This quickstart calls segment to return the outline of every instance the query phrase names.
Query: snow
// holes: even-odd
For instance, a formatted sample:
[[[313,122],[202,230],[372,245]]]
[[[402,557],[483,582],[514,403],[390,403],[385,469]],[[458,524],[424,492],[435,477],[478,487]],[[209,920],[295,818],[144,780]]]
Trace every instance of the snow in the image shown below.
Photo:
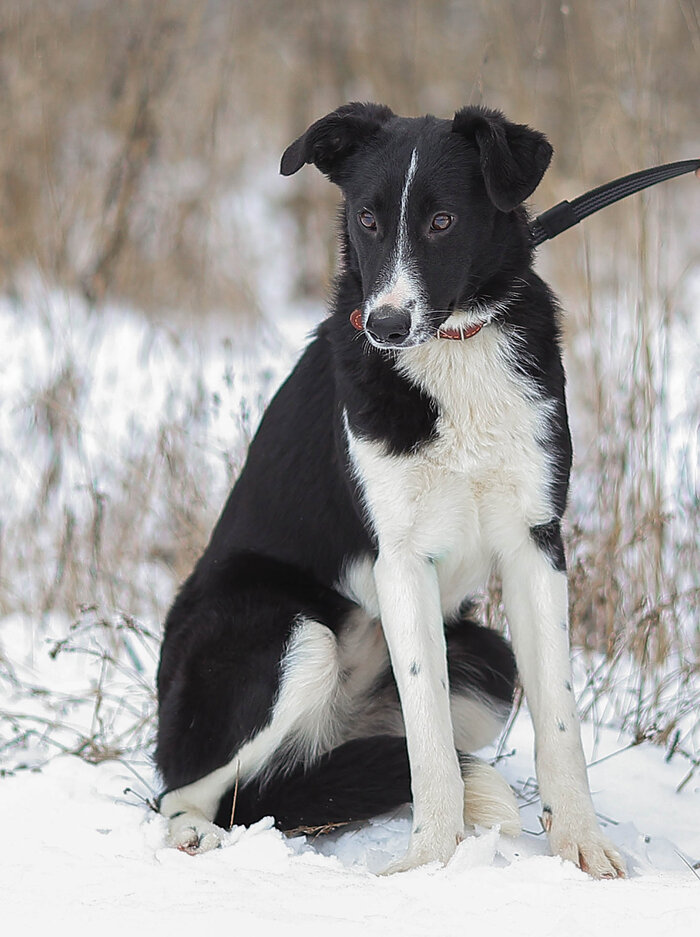
[[[73,933],[118,933],[132,925],[140,932],[183,934],[198,926],[232,929],[251,924],[257,933],[310,934],[414,935],[468,933],[471,925],[479,925],[479,933],[505,933],[574,935],[607,932],[625,934],[693,933],[700,910],[700,881],[678,856],[681,850],[696,858],[700,850],[698,787],[674,794],[683,766],[663,763],[663,751],[647,743],[610,758],[590,770],[598,811],[616,820],[605,828],[628,860],[630,876],[626,881],[594,882],[572,865],[547,855],[543,837],[537,835],[536,804],[522,810],[526,833],[515,839],[502,838],[496,830],[480,830],[463,842],[447,867],[430,866],[386,878],[375,873],[407,845],[408,811],[330,836],[286,838],[265,819],[249,829],[233,828],[220,850],[192,858],[165,845],[165,822],[137,798],[148,791],[126,762],[106,762],[94,767],[74,756],[56,757],[39,772],[21,771],[0,781],[5,848],[0,858],[0,873],[3,927],[36,934],[65,923]],[[529,720],[521,713],[509,742],[517,754],[504,761],[503,772],[520,789],[531,773]],[[604,730],[603,748],[617,751],[622,743],[611,730]],[[141,777],[154,781],[148,762],[135,768]]]

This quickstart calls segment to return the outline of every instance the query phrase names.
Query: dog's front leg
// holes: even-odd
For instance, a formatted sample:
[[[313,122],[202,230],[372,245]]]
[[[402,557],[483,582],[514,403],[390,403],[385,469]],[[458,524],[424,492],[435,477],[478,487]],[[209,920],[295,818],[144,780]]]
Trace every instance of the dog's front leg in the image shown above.
[[[624,876],[624,863],[614,847],[601,833],[591,799],[574,695],[572,691],[568,627],[567,577],[564,571],[556,568],[549,555],[550,549],[539,546],[536,538],[525,535],[519,547],[503,558],[502,568],[503,596],[518,667],[535,728],[535,761],[542,806],[542,822],[547,831],[553,852],[572,861],[597,878]],[[556,555],[564,557],[558,525],[553,535],[556,540]]]
[[[464,829],[463,812],[464,788],[454,743],[450,710],[445,638],[436,570],[427,559],[400,551],[381,551],[374,568],[381,618],[403,712],[410,765],[413,802],[413,824],[409,848],[405,857],[391,866],[387,871],[401,871],[435,860],[448,861],[462,837]]]

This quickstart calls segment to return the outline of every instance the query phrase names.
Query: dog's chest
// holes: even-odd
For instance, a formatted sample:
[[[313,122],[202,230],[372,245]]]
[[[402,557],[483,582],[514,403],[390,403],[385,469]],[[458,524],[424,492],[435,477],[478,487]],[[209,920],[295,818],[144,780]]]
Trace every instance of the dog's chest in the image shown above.
[[[452,581],[475,586],[487,575],[492,556],[499,551],[503,538],[520,536],[523,529],[550,520],[550,468],[545,444],[550,408],[507,362],[511,351],[504,336],[494,328],[489,328],[465,342],[432,341],[402,353],[398,365],[404,375],[428,393],[440,408],[435,438],[410,455],[388,455],[383,444],[348,435],[351,457],[380,549],[408,550],[436,561],[448,592]]]

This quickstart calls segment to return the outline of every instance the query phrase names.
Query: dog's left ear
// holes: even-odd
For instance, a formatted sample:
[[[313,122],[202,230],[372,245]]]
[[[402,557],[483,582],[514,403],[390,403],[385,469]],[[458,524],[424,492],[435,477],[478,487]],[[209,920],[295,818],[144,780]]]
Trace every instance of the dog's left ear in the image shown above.
[[[479,149],[481,169],[488,195],[496,207],[503,212],[511,211],[532,193],[539,183],[551,160],[553,149],[543,134],[526,126],[508,121],[501,112],[471,105],[462,109],[455,114],[452,127],[453,132],[460,133]]]
[[[337,182],[343,161],[363,143],[370,139],[385,122],[395,116],[389,108],[383,105],[353,102],[342,106],[314,123],[285,150],[281,160],[280,173],[287,176],[297,172],[305,163],[312,163],[332,181]]]

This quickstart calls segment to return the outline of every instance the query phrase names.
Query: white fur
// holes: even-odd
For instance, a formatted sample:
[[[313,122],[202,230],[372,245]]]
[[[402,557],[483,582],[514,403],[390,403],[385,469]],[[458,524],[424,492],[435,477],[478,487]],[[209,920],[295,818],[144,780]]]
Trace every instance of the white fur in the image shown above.
[[[407,227],[407,213],[409,192],[416,172],[418,160],[417,150],[415,147],[412,151],[411,158],[406,175],[400,203],[400,220],[398,242],[398,248],[399,254],[406,251],[408,238]]]
[[[363,609],[371,619],[379,619],[380,614],[373,569],[374,564],[371,558],[367,557],[360,560],[352,562],[344,571],[341,581],[335,585],[338,591]],[[346,436],[348,439],[350,432],[346,415],[344,415]]]
[[[170,814],[168,825],[168,837],[171,845],[191,854],[206,852],[219,846],[221,842],[222,830],[205,817],[200,811],[192,807],[184,807],[174,815]]]
[[[464,342],[430,341],[397,354],[397,368],[439,402],[437,437],[410,455],[390,455],[380,444],[354,434],[346,419],[348,449],[380,547],[374,574],[380,609],[405,716],[415,805],[414,830],[408,856],[398,868],[416,865],[428,849],[432,858],[443,858],[454,846],[456,791],[449,715],[441,685],[445,677],[441,618],[456,610],[464,597],[484,584],[495,561],[501,566],[507,610],[514,638],[516,656],[535,721],[538,749],[537,768],[544,801],[553,810],[552,843],[555,851],[566,855],[575,850],[594,874],[608,874],[616,860],[609,847],[602,848],[590,798],[573,696],[565,687],[571,684],[566,624],[566,577],[552,568],[548,558],[532,541],[529,528],[551,521],[553,472],[546,448],[551,403],[542,399],[535,386],[513,368],[517,340],[500,329],[487,328]],[[413,660],[426,665],[422,684],[408,675]],[[428,752],[444,761],[425,770]],[[358,590],[367,579],[358,573],[353,586]]]
[[[454,744],[458,751],[468,753],[480,750],[497,738],[507,717],[508,709],[495,708],[493,704],[475,695],[462,695],[450,693],[450,707],[453,730]]]
[[[529,538],[529,526],[549,521],[547,457],[537,441],[544,431],[543,408],[507,368],[509,349],[502,333],[493,329],[464,342],[446,343],[436,339],[398,354],[398,367],[416,384],[427,389],[441,407],[437,438],[409,456],[387,455],[383,445],[357,437],[347,425],[349,451],[379,544],[375,578],[381,614],[404,715],[412,778],[414,824],[409,854],[400,867],[417,864],[426,858],[450,858],[459,836],[463,808],[448,698],[443,616],[457,609],[462,599],[487,579],[494,553],[494,533],[507,527],[516,542]],[[410,671],[415,661],[421,669],[417,678]]]
[[[479,302],[473,302],[466,308],[456,309],[442,325],[440,329],[449,330],[466,330],[476,325],[488,325],[506,312],[508,308],[517,295],[517,291],[513,289],[503,300],[486,305]]]
[[[395,693],[387,689],[380,695],[375,690],[376,682],[391,666],[388,649],[379,617],[378,602],[371,563],[362,561],[351,566],[343,582],[337,584],[337,589],[361,606],[346,622],[338,638],[339,666],[343,676],[342,694],[347,716],[342,718],[348,732],[344,739],[386,735],[404,736],[406,732],[400,703]],[[502,708],[472,691],[465,694],[451,686],[450,705],[454,747],[460,752],[469,753],[481,749],[497,737],[507,716],[507,707]]]
[[[401,308],[413,308],[412,319],[412,332],[415,331],[415,323],[424,304],[424,291],[411,257],[410,243],[407,220],[407,212],[410,189],[416,172],[418,160],[417,150],[413,149],[406,174],[400,204],[400,212],[396,242],[389,269],[386,273],[382,286],[371,295],[365,304],[364,324],[373,310],[385,305]],[[365,332],[366,336],[370,343],[375,344],[370,333]],[[385,344],[377,347],[386,348]]]
[[[380,551],[375,566],[375,577],[382,621],[402,708],[410,764],[413,801],[413,825],[408,855],[396,870],[436,859],[447,862],[463,832],[462,804],[463,788],[454,742],[450,711],[444,630],[439,598],[439,587],[435,570],[428,560],[401,549],[400,543],[384,546],[380,542]]]
[[[502,833],[516,837],[521,831],[520,815],[515,795],[510,787],[495,768],[476,758],[470,758],[463,770],[465,792],[464,799],[464,821],[466,825],[479,826],[488,828],[499,825]]]
[[[539,440],[544,438],[548,405],[537,398],[536,392],[513,374],[507,363],[512,352],[507,337],[495,329],[486,329],[466,342],[429,341],[418,347],[404,350],[397,356],[397,367],[438,401],[440,411],[437,438],[414,454],[398,456],[387,454],[382,444],[360,438],[346,425],[349,449],[371,519],[380,540],[432,562],[437,572],[442,613],[454,613],[465,596],[484,585],[492,565],[495,549],[504,537],[520,542],[529,541],[529,527],[551,521],[549,459]],[[366,569],[353,571],[351,587],[371,604],[372,600]]]

